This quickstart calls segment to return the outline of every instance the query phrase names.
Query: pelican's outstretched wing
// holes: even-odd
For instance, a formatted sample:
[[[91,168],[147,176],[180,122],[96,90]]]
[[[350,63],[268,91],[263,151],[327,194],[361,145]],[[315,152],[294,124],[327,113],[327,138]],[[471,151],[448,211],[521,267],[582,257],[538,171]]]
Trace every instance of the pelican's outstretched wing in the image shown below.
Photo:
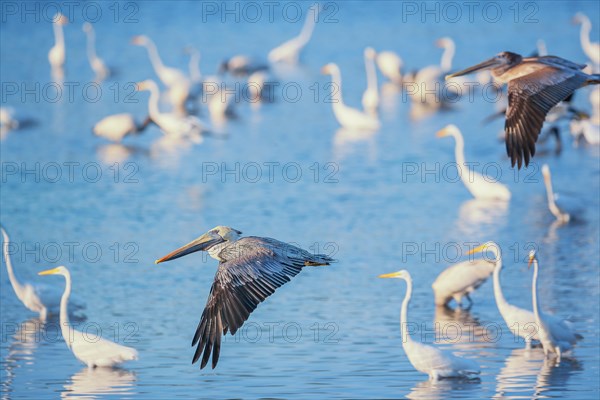
[[[527,167],[530,159],[535,153],[535,145],[547,114],[555,105],[564,100],[587,81],[586,75],[575,70],[561,69],[548,65],[522,77],[510,81],[508,87],[508,98],[509,104],[506,114],[505,128],[507,153],[511,159],[511,164],[513,168],[516,162],[521,169],[523,161]]]
[[[313,265],[327,265],[334,260],[324,255],[315,255],[291,245],[270,238],[246,237],[233,243],[222,251],[219,256],[224,259],[220,264],[210,291],[207,303],[192,342],[192,346],[198,344],[193,358],[193,364],[202,356],[201,368],[205,367],[212,351],[212,369],[217,365],[220,350],[221,336],[229,331],[233,336],[260,303],[272,294],[279,287],[288,282],[306,266]]]

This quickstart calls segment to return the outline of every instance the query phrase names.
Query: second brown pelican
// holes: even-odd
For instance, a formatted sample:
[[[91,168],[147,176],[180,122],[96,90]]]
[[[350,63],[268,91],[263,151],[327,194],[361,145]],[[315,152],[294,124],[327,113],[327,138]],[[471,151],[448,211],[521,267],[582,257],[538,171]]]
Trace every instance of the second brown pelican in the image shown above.
[[[274,239],[259,237],[248,237],[240,238],[241,232],[226,226],[217,226],[193,241],[156,261],[158,263],[171,260],[199,251],[208,251],[210,256],[220,261],[208,299],[192,342],[192,346],[197,346],[192,363],[197,362],[202,354],[201,368],[205,368],[212,352],[212,369],[216,366],[219,358],[221,341],[221,336],[229,332],[234,335],[260,303],[272,294],[279,287],[288,282],[306,266],[325,266],[335,261],[328,256],[320,254],[312,254],[302,249]]]
[[[554,106],[568,97],[576,90],[582,87],[593,84],[600,84],[600,74],[588,75],[582,71],[585,65],[575,63],[556,56],[526,57],[510,52],[503,52],[488,60],[453,74],[447,75],[446,79],[464,75],[481,70],[490,69],[493,76],[499,83],[508,83],[508,104],[505,123],[507,153],[510,157],[512,167],[517,164],[520,169],[523,163],[528,166],[530,159],[535,153],[535,144],[547,114]]]

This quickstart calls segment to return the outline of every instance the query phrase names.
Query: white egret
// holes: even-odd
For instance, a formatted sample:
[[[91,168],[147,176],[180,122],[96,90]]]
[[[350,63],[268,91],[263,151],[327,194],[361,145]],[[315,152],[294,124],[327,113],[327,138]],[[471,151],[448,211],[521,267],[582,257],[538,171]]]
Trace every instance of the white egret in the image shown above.
[[[92,26],[89,22],[85,22],[82,28],[85,33],[87,37],[87,56],[91,67],[95,74],[95,79],[99,81],[103,80],[110,75],[110,71],[101,58],[97,56],[95,45],[95,32]]]
[[[191,85],[190,81],[184,73],[178,69],[170,67],[166,67],[163,63],[159,55],[155,44],[150,38],[144,35],[134,36],[131,42],[132,44],[145,47],[146,48],[152,65],[156,74],[163,83],[168,88],[167,95],[175,110],[181,115],[185,114],[185,104],[189,96]]]
[[[137,123],[133,115],[128,113],[122,113],[107,116],[96,123],[93,128],[93,132],[95,135],[103,137],[111,141],[118,142],[122,141],[125,136],[143,131],[151,121],[150,117],[148,117],[141,123]]]
[[[375,61],[376,53],[374,49],[368,46],[364,51],[364,58],[367,80],[367,87],[362,96],[362,104],[365,112],[372,116],[376,116],[379,103],[377,76]]]
[[[407,318],[408,306],[411,299],[412,289],[412,280],[410,274],[407,270],[403,270],[393,273],[385,274],[378,276],[381,278],[396,278],[405,280],[407,285],[407,290],[402,304],[400,321],[402,341],[402,345],[410,362],[416,370],[429,375],[430,379],[435,380],[443,378],[476,378],[480,373],[480,369],[475,361],[457,356],[449,351],[444,351],[436,347],[413,341],[407,328],[408,322]]]
[[[395,53],[391,51],[383,51],[377,53],[376,62],[379,69],[383,75],[393,83],[400,85],[403,79],[401,71],[403,64],[402,59]]]
[[[512,197],[509,189],[504,185],[498,182],[491,182],[480,174],[469,169],[464,157],[464,139],[459,129],[454,125],[450,124],[441,130],[437,132],[436,136],[441,137],[452,136],[455,140],[455,155],[457,166],[459,169],[460,177],[467,189],[475,198],[480,199],[508,201]]]
[[[74,356],[89,368],[100,367],[111,367],[126,361],[138,359],[138,354],[135,349],[121,345],[100,337],[90,341],[89,334],[73,329],[69,322],[68,313],[68,303],[71,290],[71,277],[68,269],[62,265],[56,268],[43,271],[38,273],[40,275],[60,275],[64,276],[66,282],[65,289],[61,298],[60,305],[60,325],[63,338],[69,349],[73,352]]]
[[[570,123],[570,130],[572,135],[578,140],[582,135],[588,143],[595,145],[600,144],[600,87],[596,87],[593,91],[590,92],[589,99],[592,106],[592,116],[587,116],[582,113],[578,113],[574,119]]]
[[[136,84],[136,90],[141,91],[150,91],[150,97],[148,103],[148,109],[149,115],[153,122],[162,130],[165,135],[180,138],[185,138],[197,143],[202,141],[202,132],[207,130],[206,125],[198,118],[194,116],[188,116],[184,117],[171,113],[166,113],[160,112],[158,105],[160,94],[157,84],[152,80],[146,80]]]
[[[449,267],[440,273],[432,285],[434,293],[435,303],[438,306],[445,306],[453,299],[462,308],[462,298],[465,296],[471,305],[473,303],[470,297],[470,293],[474,291],[484,283],[494,271],[495,263],[482,259],[477,260],[471,260],[455,264]]]
[[[538,281],[539,266],[535,251],[533,249],[529,254],[529,262],[528,267],[534,266],[534,270],[532,284],[532,294],[533,308],[538,331],[539,338],[546,356],[552,353],[555,353],[559,362],[563,353],[570,350],[575,343],[584,337],[574,332],[573,328],[569,322],[565,320],[560,320],[555,317],[549,318],[541,309],[539,304]]]
[[[62,71],[65,61],[66,56],[64,35],[63,30],[63,26],[67,24],[68,20],[65,16],[58,12],[53,19],[53,28],[55,41],[55,45],[51,48],[48,54],[48,59],[54,74],[55,71]]]
[[[351,130],[375,130],[380,127],[380,123],[377,118],[353,108],[346,106],[343,101],[342,94],[342,87],[341,74],[338,66],[334,63],[329,63],[321,69],[321,73],[331,75],[332,79],[332,105],[335,116],[341,126]]]
[[[54,288],[43,284],[24,282],[19,282],[14,272],[10,256],[10,239],[4,228],[0,227],[3,238],[3,254],[10,283],[18,299],[30,310],[39,314],[40,320],[45,321],[49,314],[55,314],[59,312],[60,299],[61,293]],[[78,310],[85,308],[85,306],[82,302],[78,301],[74,303],[74,308]]]
[[[587,56],[596,66],[596,69],[600,64],[600,43],[596,42],[591,42],[590,37],[592,26],[590,19],[583,13],[580,12],[575,15],[573,19],[573,23],[577,24],[581,24],[580,36],[580,40],[581,44],[583,50]]]
[[[569,214],[563,211],[557,206],[556,201],[556,197],[553,191],[551,176],[550,170],[548,165],[544,164],[542,167],[542,172],[545,186],[547,194],[548,206],[551,213],[555,216],[557,220],[563,223],[569,222],[571,218]]]
[[[316,23],[319,10],[319,5],[313,5],[309,10],[302,29],[299,35],[285,42],[271,50],[268,55],[268,60],[273,63],[280,62],[286,62],[291,64],[295,64],[299,61],[300,53],[310,40]]]

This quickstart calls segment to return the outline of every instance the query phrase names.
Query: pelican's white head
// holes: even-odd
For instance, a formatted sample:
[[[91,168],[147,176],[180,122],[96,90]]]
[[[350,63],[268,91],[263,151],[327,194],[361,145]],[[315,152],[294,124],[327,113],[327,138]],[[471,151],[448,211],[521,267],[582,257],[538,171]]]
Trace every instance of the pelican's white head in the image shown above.
[[[56,275],[69,276],[69,270],[64,266],[60,266],[53,269],[50,269],[39,272],[38,275]]]
[[[379,275],[379,278],[393,278],[402,279],[406,281],[410,281],[411,277],[410,273],[406,270],[402,270],[392,273],[391,273]]]
[[[209,255],[218,254],[221,248],[221,245],[227,242],[233,242],[237,241],[242,233],[241,231],[225,226],[217,226],[193,241],[177,249],[163,257],[155,261],[156,264],[166,261],[172,260],[198,251],[209,251]]]

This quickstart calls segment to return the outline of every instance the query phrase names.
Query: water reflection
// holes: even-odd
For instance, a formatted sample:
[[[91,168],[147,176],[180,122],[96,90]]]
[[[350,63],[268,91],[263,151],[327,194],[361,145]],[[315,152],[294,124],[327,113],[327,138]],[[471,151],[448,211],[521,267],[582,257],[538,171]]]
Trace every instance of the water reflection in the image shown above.
[[[69,383],[64,385],[64,390],[61,394],[61,398],[72,398],[74,397],[88,399],[93,399],[112,394],[117,395],[121,398],[134,393],[133,389],[135,388],[136,375],[132,372],[123,369],[101,368],[90,369],[86,367],[72,376]]]
[[[479,397],[478,394],[481,389],[479,380],[468,380],[447,379],[443,380],[435,381],[430,380],[417,383],[407,395],[407,399],[449,399],[453,393],[460,398]]]
[[[560,363],[556,363],[556,358],[545,358],[542,367],[537,376],[537,380],[535,386],[535,397],[550,397],[549,395],[545,395],[544,392],[555,390],[559,393],[564,393],[566,387],[569,379],[575,371],[581,371],[582,369],[580,362],[572,358],[562,358]]]
[[[333,151],[335,160],[340,161],[351,155],[355,152],[355,145],[360,144],[366,144],[367,148],[366,150],[369,161],[375,161],[377,158],[377,149],[376,142],[374,139],[377,134],[377,131],[360,130],[352,130],[344,128],[339,128],[335,133],[333,141],[334,146]]]
[[[115,163],[120,163],[124,162],[129,159],[132,155],[139,154],[147,153],[147,151],[139,147],[130,145],[124,145],[120,143],[110,143],[98,147],[96,151],[97,156],[100,161],[101,162],[107,165],[112,165]]]
[[[11,336],[11,340],[6,357],[2,364],[5,370],[5,378],[2,383],[3,388],[2,392],[10,392],[15,375],[15,370],[21,364],[32,365],[34,361],[34,353],[38,346],[40,341],[40,335],[46,323],[37,317],[34,317],[20,324],[16,324],[4,323],[3,334],[6,334],[11,328],[15,327],[15,333]]]
[[[477,199],[471,199],[462,203],[459,210],[458,218],[455,224],[459,233],[463,234],[466,237],[474,237],[482,233],[482,229],[485,225],[486,231],[486,236],[491,236],[497,230],[503,226],[507,215],[509,204],[508,202],[483,200]]]

